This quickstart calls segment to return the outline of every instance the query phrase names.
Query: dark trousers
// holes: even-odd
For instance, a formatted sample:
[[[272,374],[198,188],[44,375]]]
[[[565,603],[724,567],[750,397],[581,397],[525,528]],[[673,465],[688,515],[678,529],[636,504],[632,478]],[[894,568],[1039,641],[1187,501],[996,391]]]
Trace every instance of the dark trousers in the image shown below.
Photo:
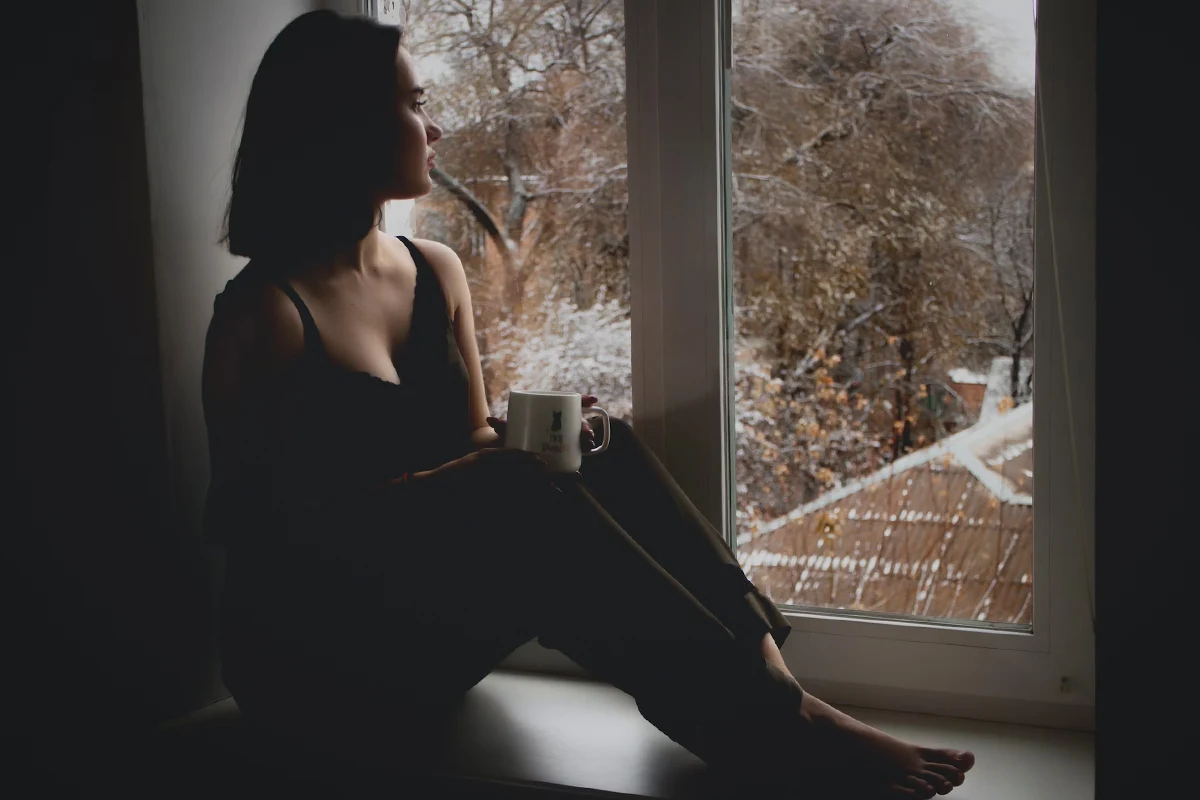
[[[245,565],[241,579],[231,557],[223,637],[226,682],[245,712],[281,716],[296,691],[309,699],[304,716],[312,719],[312,699],[324,698],[331,714],[341,713],[355,727],[382,710],[379,722],[395,730],[398,714],[450,705],[516,648],[534,638],[631,695],[648,721],[710,763],[737,752],[730,741],[749,736],[748,727],[796,715],[801,695],[797,684],[761,657],[762,638],[769,632],[781,644],[789,629],[779,610],[746,579],[731,550],[627,424],[615,420],[608,453],[586,459],[580,474],[501,490],[482,476],[435,490],[419,482],[405,485],[338,519],[309,521],[320,531],[314,554],[282,570],[278,564]],[[289,574],[266,589],[262,571]]]

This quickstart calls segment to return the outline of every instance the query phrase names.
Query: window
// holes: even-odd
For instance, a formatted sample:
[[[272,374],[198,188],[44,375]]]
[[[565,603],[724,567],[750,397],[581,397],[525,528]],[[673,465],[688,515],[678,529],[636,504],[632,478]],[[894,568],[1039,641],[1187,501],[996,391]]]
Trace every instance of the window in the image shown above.
[[[1091,589],[1094,299],[1094,10],[1092,0],[1062,0],[1039,11],[1037,91],[987,82],[989,65],[972,52],[970,23],[954,23],[967,0],[629,0],[595,3],[495,4],[498,13],[546,13],[545,42],[495,57],[511,65],[509,87],[496,86],[486,53],[435,32],[437,1],[414,8],[414,41],[456,42],[433,86],[441,117],[476,125],[495,98],[539,90],[556,65],[573,10],[601,25],[602,78],[571,70],[572,91],[590,96],[597,123],[569,150],[510,173],[503,162],[506,130],[486,130],[488,151],[451,155],[462,140],[439,149],[468,167],[456,175],[505,217],[514,174],[539,210],[531,225],[554,224],[556,243],[589,272],[558,271],[523,299],[564,298],[562,321],[609,327],[617,346],[587,350],[620,363],[637,428],[697,504],[727,534],[751,576],[783,606],[794,627],[783,654],[801,682],[830,701],[1082,728],[1093,721],[1094,677]],[[997,543],[971,573],[958,551],[869,557],[838,541],[851,521],[873,529],[877,548],[890,521],[941,528],[964,505],[954,540],[1002,506],[1003,521],[989,530]],[[512,273],[482,271],[488,241],[443,195],[415,205],[416,229],[459,248],[475,277],[477,298],[500,292]],[[572,227],[558,211],[599,191],[602,226]],[[462,104],[444,96],[454,59],[470,51],[475,71]],[[489,325],[514,325],[532,336],[547,318],[502,306]],[[759,545],[800,519],[810,527],[784,552]],[[929,582],[953,563],[963,574],[960,606],[950,601],[957,588]],[[573,119],[550,118],[544,146],[560,146]],[[916,508],[916,494],[955,499],[954,509]],[[901,573],[902,595],[860,579]],[[986,603],[982,576],[999,572],[1004,584]],[[565,659],[541,652],[521,660],[560,668]],[[591,320],[582,312],[615,300],[613,316]],[[920,38],[935,60],[921,63],[907,36]],[[510,365],[491,391],[494,400],[519,371]],[[763,565],[788,575],[777,585],[753,572]],[[970,90],[982,106],[959,105],[958,93]],[[581,294],[571,275],[598,280]],[[786,389],[786,408],[768,402]],[[994,14],[996,3],[968,4]]]
[[[631,385],[626,163],[624,24],[621,3],[601,1],[535,4],[478,0],[430,0],[410,9],[405,41],[427,89],[428,111],[445,130],[432,195],[387,209],[385,228],[445,242],[459,253],[470,281],[486,388],[492,413],[504,416],[509,387],[588,392],[600,397],[609,413],[632,420],[633,398]]]
[[[779,604],[1002,623],[1028,630],[1033,618],[1034,95],[1034,23],[1029,0],[993,0],[982,17],[973,4],[926,0],[774,0],[733,0],[730,116],[732,215],[737,544],[746,574]]]

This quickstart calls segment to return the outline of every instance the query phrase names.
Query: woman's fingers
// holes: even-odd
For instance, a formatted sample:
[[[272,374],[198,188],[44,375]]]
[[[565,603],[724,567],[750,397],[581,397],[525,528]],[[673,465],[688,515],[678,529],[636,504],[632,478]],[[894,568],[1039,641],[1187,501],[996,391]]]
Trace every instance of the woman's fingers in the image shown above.
[[[595,434],[593,429],[586,420],[583,420],[581,427],[581,444],[590,450],[596,446]],[[582,407],[586,409],[594,405],[599,400],[595,396],[584,394],[581,399]]]
[[[588,449],[594,448],[596,444],[594,431],[587,421],[583,420],[581,426],[581,430],[580,437],[581,445]]]
[[[507,436],[507,424],[506,420],[502,420],[494,417],[487,417],[486,421],[488,425],[494,432],[497,435],[498,443],[502,445],[506,442]]]

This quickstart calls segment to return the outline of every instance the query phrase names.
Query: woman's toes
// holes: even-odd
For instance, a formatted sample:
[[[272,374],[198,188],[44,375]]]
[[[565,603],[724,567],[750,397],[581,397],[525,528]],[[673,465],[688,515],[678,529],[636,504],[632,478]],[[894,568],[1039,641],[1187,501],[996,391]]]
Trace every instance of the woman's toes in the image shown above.
[[[904,784],[913,789],[917,797],[927,800],[934,797],[936,793],[933,787],[923,779],[915,775],[909,775]]]
[[[954,766],[964,773],[969,770],[975,765],[975,755],[971,752],[945,749],[925,748],[920,748],[920,754],[925,760],[934,764],[946,764]]]
[[[962,770],[950,764],[945,764],[933,762],[926,763],[926,769],[936,773],[950,782],[954,786],[960,786],[964,781],[965,776]]]
[[[932,771],[927,770],[918,773],[918,777],[923,780],[933,788],[937,794],[944,795],[949,793],[955,786],[948,779],[937,773]]]

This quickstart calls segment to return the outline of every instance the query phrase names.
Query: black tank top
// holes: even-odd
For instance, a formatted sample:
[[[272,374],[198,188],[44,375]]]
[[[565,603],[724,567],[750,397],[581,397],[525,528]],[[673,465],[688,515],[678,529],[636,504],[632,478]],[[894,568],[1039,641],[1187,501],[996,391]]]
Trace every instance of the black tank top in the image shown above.
[[[215,300],[215,314],[235,291],[268,282],[280,287],[296,305],[304,327],[304,353],[279,385],[294,416],[294,440],[285,458],[263,458],[258,463],[244,464],[239,478],[209,485],[204,524],[206,535],[220,542],[263,540],[286,519],[333,508],[296,509],[295,497],[309,497],[316,503],[353,502],[353,497],[404,473],[430,469],[466,454],[470,449],[468,415],[469,377],[454,335],[440,281],[419,249],[405,237],[400,237],[418,268],[410,333],[397,362],[400,384],[340,366],[329,357],[310,311],[288,282],[264,277],[251,263],[229,282]],[[273,488],[282,481],[289,483],[290,508],[280,508]]]

